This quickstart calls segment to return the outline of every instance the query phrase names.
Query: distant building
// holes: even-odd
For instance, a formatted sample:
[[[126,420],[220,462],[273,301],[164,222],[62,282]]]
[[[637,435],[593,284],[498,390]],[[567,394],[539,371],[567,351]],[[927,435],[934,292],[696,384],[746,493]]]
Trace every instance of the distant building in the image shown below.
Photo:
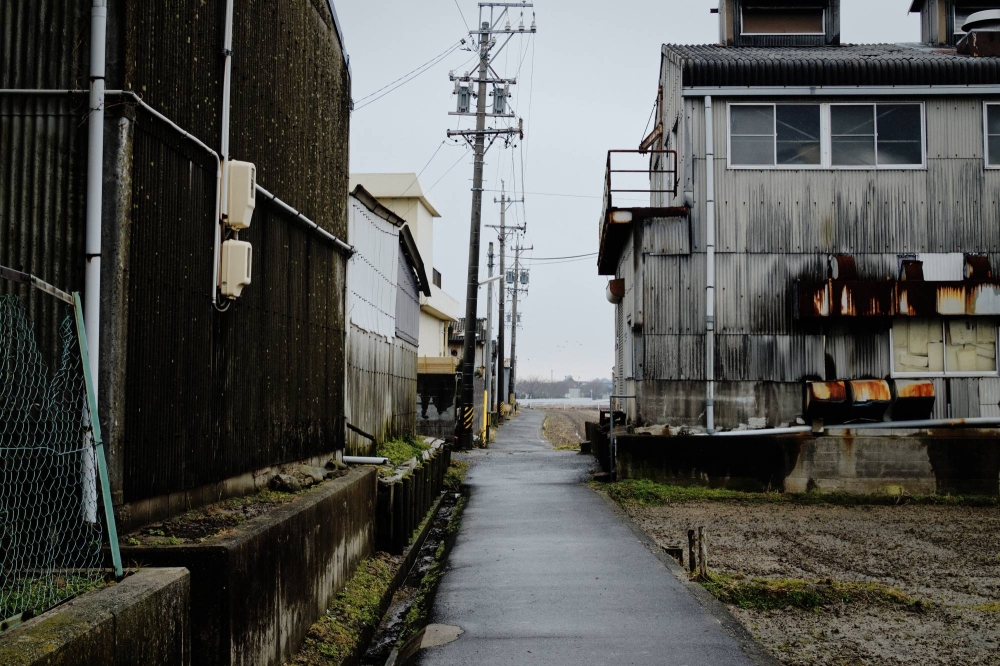
[[[441,289],[441,273],[433,267],[433,252],[434,220],[441,216],[427,198],[416,173],[359,173],[350,175],[350,189],[360,184],[383,205],[404,220],[413,235],[431,281],[431,295],[420,297],[419,354],[422,372],[444,370],[454,374],[455,369],[450,359],[448,332],[449,325],[457,321],[460,315],[459,302]]]
[[[485,371],[485,363],[484,359],[486,347],[486,318],[479,318],[476,323],[475,361],[474,366],[477,375],[483,375]],[[461,359],[463,354],[465,334],[465,320],[463,316],[449,327],[449,349],[451,355]],[[495,362],[495,356],[496,340],[490,343],[492,361]]]
[[[1000,2],[915,0],[912,10],[921,12],[924,43],[853,45],[840,43],[840,0],[720,0],[720,44],[662,46],[655,127],[629,165],[625,155],[609,154],[598,264],[600,274],[611,276],[607,297],[615,304],[615,392],[636,397],[623,402],[634,424],[723,430],[868,421],[1000,417],[1000,377],[997,364],[997,326],[1000,315],[1000,208],[1000,35],[993,17],[972,12],[1000,8]],[[649,204],[630,203],[635,188],[619,170],[648,164]]]

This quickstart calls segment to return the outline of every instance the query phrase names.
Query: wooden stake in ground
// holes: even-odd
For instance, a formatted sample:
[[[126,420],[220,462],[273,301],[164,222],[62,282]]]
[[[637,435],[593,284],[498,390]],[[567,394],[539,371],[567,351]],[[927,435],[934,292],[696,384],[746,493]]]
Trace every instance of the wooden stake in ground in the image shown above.
[[[696,550],[695,529],[688,529],[688,559],[689,571],[693,574],[696,570]]]
[[[704,525],[698,528],[699,564],[699,576],[703,579],[707,579],[708,575],[708,559],[707,536]]]

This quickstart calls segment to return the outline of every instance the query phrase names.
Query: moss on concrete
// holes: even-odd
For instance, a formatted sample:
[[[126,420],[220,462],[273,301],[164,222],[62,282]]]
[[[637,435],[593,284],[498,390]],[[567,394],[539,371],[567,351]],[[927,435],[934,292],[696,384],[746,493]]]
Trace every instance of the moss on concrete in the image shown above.
[[[290,663],[309,666],[342,664],[347,658],[356,654],[363,630],[377,626],[381,619],[381,601],[392,585],[395,566],[390,556],[381,552],[360,564],[353,575],[322,618],[312,625],[302,648]]]
[[[435,551],[434,562],[424,575],[414,601],[407,613],[405,619],[405,626],[400,635],[397,646],[403,645],[418,631],[427,625],[430,613],[439,584],[446,571],[448,553],[456,538],[460,525],[466,501],[466,497],[460,497],[456,503],[444,537]]]
[[[452,459],[448,468],[445,473],[443,483],[444,488],[453,492],[457,492],[464,480],[468,470],[468,462],[459,460]]]
[[[400,465],[414,457],[418,457],[426,450],[431,447],[422,441],[412,437],[405,438],[395,439],[384,442],[377,447],[376,456],[388,458],[394,466]]]

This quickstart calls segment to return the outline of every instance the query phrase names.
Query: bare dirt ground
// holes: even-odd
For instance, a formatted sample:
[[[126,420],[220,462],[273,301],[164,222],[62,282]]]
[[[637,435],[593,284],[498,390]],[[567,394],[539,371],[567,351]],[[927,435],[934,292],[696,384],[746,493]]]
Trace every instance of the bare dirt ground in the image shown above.
[[[954,506],[853,506],[727,503],[701,501],[659,506],[625,507],[642,528],[661,545],[687,544],[687,529],[705,526],[709,534],[711,570],[753,578],[882,583],[924,603],[909,606],[856,600],[805,610],[790,607],[767,610],[728,605],[734,616],[784,664],[1000,664],[1000,510]]]
[[[597,422],[599,418],[598,410],[568,406],[566,407],[556,407],[538,408],[547,415],[543,425],[543,434],[556,449],[570,449],[579,450],[579,443],[585,439],[585,422]]]

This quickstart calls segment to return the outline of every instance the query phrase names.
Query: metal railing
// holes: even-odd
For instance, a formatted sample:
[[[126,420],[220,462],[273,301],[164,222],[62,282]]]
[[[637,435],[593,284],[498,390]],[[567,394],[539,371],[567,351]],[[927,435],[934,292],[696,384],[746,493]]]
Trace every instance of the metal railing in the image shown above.
[[[677,170],[677,152],[671,149],[655,150],[622,150],[608,150],[605,179],[604,208],[605,213],[614,207],[613,194],[618,193],[648,194],[651,198],[655,194],[669,194],[673,197],[677,195],[679,181]],[[648,168],[642,169],[612,169],[612,158],[614,154],[651,155],[651,162]],[[648,174],[650,184],[648,188],[615,188],[613,174]],[[659,186],[656,182],[657,177],[663,177],[663,187]],[[656,160],[657,155],[663,155],[658,167]],[[653,201],[646,206],[654,206]]]
[[[56,300],[58,327],[49,349],[38,342],[52,336],[36,329],[21,298],[15,294],[0,295],[0,622],[0,630],[7,629],[66,600],[104,583],[108,577],[104,547],[109,546],[113,574],[121,578],[122,569],[95,394],[88,362],[88,347],[79,294],[68,294],[28,274],[0,267],[0,277],[27,287]]]

